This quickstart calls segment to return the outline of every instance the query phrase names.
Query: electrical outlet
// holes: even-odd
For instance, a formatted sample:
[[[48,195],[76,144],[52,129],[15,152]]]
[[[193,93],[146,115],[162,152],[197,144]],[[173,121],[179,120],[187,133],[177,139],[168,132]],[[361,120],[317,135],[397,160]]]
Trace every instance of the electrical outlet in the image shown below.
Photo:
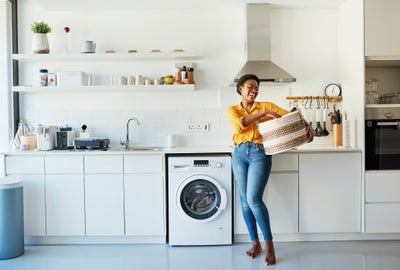
[[[190,132],[208,132],[210,127],[210,124],[208,123],[189,123],[187,126],[187,131]]]

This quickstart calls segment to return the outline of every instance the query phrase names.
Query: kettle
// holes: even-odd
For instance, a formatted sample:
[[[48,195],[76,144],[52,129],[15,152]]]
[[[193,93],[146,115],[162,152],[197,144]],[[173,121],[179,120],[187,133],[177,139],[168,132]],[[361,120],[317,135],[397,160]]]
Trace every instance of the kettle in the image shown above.
[[[55,144],[57,128],[56,126],[46,126],[40,125],[36,128],[37,144],[37,150],[45,150],[43,151],[51,150],[55,148]]]

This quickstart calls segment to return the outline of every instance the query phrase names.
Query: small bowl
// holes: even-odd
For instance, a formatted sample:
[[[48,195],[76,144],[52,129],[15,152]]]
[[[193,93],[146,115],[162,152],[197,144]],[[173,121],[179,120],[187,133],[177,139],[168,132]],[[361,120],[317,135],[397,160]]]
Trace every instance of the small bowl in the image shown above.
[[[165,76],[164,79],[164,83],[167,84],[173,84],[174,83],[174,79],[173,76]]]

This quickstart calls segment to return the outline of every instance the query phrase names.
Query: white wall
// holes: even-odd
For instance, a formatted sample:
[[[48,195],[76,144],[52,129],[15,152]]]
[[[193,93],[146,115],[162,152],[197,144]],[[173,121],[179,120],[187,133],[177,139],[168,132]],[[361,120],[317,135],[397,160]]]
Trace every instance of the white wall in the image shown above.
[[[244,41],[244,7],[226,7],[218,9],[152,10],[85,10],[77,11],[47,10],[30,0],[25,0],[20,2],[20,53],[30,53],[32,37],[29,25],[34,21],[46,21],[53,27],[53,31],[49,36],[52,53],[62,52],[64,36],[63,28],[68,25],[71,29],[72,49],[77,52],[81,41],[87,39],[96,40],[98,53],[108,48],[122,53],[129,49],[148,50],[154,49],[169,50],[176,48],[183,48],[197,55],[195,77],[198,90],[193,92],[145,93],[118,94],[108,93],[75,93],[21,94],[22,116],[34,125],[43,124],[70,125],[77,130],[84,122],[99,136],[109,136],[115,144],[125,135],[124,125],[127,119],[135,115],[142,123],[141,127],[131,131],[135,134],[135,143],[151,145],[164,145],[165,136],[170,133],[178,134],[183,145],[231,145],[230,135],[231,131],[226,118],[226,107],[240,100],[234,89],[228,87],[245,60]],[[264,92],[281,90],[285,95],[263,95],[267,98],[281,104],[286,104],[285,94],[302,95],[322,95],[325,86],[330,82],[352,83],[339,80],[338,47],[338,8],[274,8],[271,13],[272,25],[272,59],[297,77],[297,82],[291,85],[267,87]],[[108,72],[115,74],[131,71],[129,64],[108,65],[105,70],[97,65],[81,64],[79,67],[93,73]],[[44,67],[51,71],[76,68],[76,63],[68,64],[53,63],[28,68],[30,74],[21,76],[24,84],[36,76],[39,68]],[[212,131],[205,133],[187,133],[184,126],[191,122],[210,122]],[[160,69],[150,64],[143,64],[143,70]],[[165,72],[172,73],[171,64],[162,64]],[[351,2],[358,2],[361,0],[347,0]]]
[[[359,0],[353,0],[345,2],[338,10],[338,64],[337,68],[339,81],[342,83],[343,101],[343,108],[351,122],[351,145],[363,148],[364,144],[364,83],[365,81],[364,74],[364,8],[363,1]]]

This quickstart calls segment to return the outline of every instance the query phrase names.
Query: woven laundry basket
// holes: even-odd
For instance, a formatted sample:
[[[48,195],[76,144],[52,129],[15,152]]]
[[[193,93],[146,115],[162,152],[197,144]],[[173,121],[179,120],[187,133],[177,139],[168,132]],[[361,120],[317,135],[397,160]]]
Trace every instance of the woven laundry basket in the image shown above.
[[[260,134],[262,135],[265,154],[271,155],[283,152],[299,146],[309,141],[309,137],[306,125],[306,120],[304,120],[303,116],[299,110],[283,115],[282,117],[260,123],[258,126]]]

